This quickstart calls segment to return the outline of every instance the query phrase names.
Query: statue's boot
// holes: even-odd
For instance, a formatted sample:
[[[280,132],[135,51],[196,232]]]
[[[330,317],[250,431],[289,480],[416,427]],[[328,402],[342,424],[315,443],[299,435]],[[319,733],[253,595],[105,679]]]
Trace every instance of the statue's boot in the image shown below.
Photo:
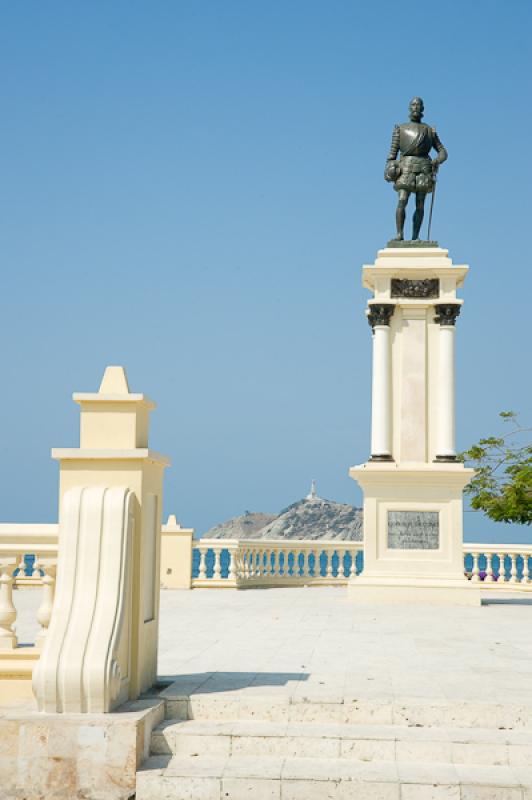
[[[397,231],[396,240],[401,241],[405,240],[404,239],[405,210],[405,209],[402,205],[398,205],[396,212],[396,229]]]
[[[424,210],[416,210],[414,214],[413,221],[413,233],[412,240],[418,240],[423,220],[424,214]]]

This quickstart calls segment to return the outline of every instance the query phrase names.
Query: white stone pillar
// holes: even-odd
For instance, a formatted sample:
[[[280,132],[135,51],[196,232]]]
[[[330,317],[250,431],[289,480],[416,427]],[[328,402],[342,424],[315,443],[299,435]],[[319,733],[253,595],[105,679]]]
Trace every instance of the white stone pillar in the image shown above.
[[[460,311],[460,304],[436,305],[437,316],[436,321],[440,323],[439,338],[438,405],[437,451],[436,456],[436,461],[456,461],[455,438],[455,323]]]
[[[182,527],[177,521],[175,515],[170,515],[166,524],[162,526],[160,579],[161,589],[190,589],[192,578],[193,537],[194,529]]]
[[[372,402],[371,457],[371,461],[392,461],[392,396],[391,367],[390,322],[394,309],[394,304],[373,304],[369,306],[368,320],[373,330]]]
[[[155,406],[145,395],[130,392],[124,368],[110,366],[106,370],[98,393],[76,393],[73,398],[80,406],[80,448],[53,449],[52,456],[60,461],[60,507],[56,597],[41,655],[33,673],[33,686],[39,710],[47,712],[105,713],[126,701],[136,699],[156,682],[159,610],[160,541],[163,471],[170,461],[148,448],[149,413]],[[46,606],[40,621],[45,625],[48,612]]]

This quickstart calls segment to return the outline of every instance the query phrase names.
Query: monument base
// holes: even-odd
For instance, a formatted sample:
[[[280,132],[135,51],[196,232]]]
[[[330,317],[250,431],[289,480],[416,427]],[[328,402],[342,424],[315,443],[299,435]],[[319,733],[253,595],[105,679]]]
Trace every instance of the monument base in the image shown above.
[[[361,605],[419,605],[442,606],[478,606],[482,603],[479,585],[468,582],[465,578],[460,580],[410,576],[407,578],[399,576],[367,577],[361,576],[350,580],[348,584],[348,598]]]
[[[363,574],[349,585],[349,597],[363,603],[415,603],[443,605],[479,605],[479,590],[465,578],[463,535],[463,491],[475,474],[455,457],[455,324],[463,302],[455,293],[463,284],[469,267],[452,264],[447,250],[438,247],[436,242],[411,241],[391,241],[386,249],[380,251],[374,264],[363,266],[362,284],[374,294],[368,305],[367,316],[373,332],[372,420],[371,457],[369,461],[350,469],[349,474],[363,490],[364,563]]]
[[[364,493],[364,571],[349,583],[348,598],[367,604],[480,605],[479,586],[469,582],[464,573],[462,522],[462,491],[474,473],[460,462],[436,464],[420,463],[401,464],[368,462],[350,470],[350,474],[360,485]]]

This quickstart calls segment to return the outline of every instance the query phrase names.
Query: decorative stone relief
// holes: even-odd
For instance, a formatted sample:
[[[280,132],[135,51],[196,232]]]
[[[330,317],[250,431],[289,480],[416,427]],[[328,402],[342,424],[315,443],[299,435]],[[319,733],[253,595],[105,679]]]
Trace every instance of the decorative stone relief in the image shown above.
[[[443,326],[454,326],[457,318],[460,314],[461,306],[460,304],[437,304],[435,307],[436,313],[435,322],[436,322]]]
[[[395,308],[394,304],[371,303],[368,308],[368,322],[373,329],[377,325],[389,325],[391,317],[393,314]]]
[[[128,620],[131,612],[132,511],[131,504],[132,492],[126,487],[82,486],[73,488],[64,493],[60,517],[58,575],[54,610],[40,659],[33,673],[33,689],[41,712],[97,713],[108,712],[127,699],[129,690],[130,642]]]
[[[435,298],[439,297],[440,290],[438,278],[430,279],[394,279],[391,279],[391,297],[396,298]]]

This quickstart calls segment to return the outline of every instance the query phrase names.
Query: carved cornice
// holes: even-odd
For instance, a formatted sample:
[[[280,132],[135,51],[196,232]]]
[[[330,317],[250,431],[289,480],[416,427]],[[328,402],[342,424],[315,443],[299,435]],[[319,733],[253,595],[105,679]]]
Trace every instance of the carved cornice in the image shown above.
[[[369,305],[368,316],[368,322],[373,329],[377,325],[389,325],[391,317],[393,314],[395,308],[395,304],[383,303],[373,303]]]
[[[391,296],[394,298],[438,298],[440,289],[438,278],[415,279],[403,279],[391,278]]]
[[[461,309],[461,305],[455,303],[453,304],[439,304],[435,305],[436,314],[435,321],[442,326],[454,326]]]

